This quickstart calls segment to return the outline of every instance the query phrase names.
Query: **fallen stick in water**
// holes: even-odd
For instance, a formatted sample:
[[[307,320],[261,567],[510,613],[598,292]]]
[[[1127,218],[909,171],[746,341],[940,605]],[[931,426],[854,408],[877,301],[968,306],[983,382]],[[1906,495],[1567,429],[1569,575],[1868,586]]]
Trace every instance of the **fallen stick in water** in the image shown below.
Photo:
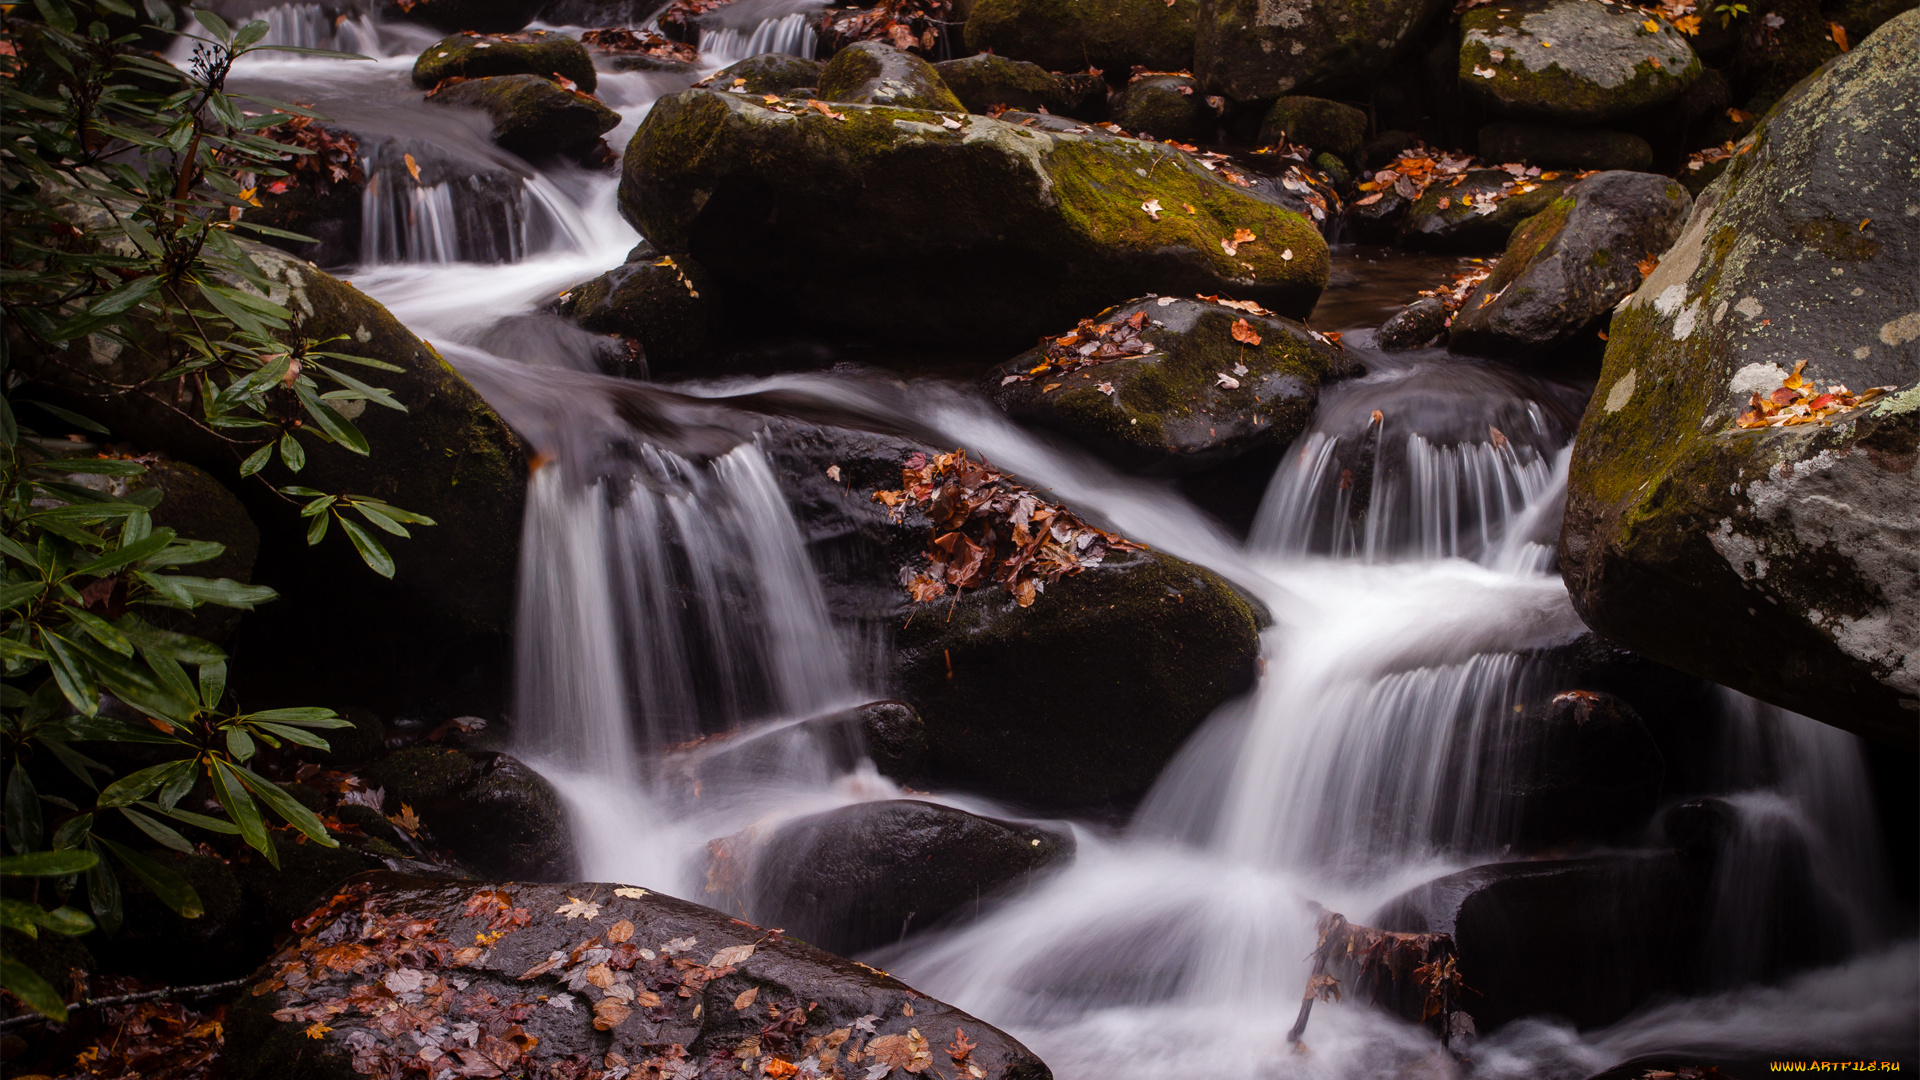
[[[1303,996],[1298,1016],[1286,1039],[1290,1045],[1298,1043],[1305,1030],[1315,1000],[1341,1001],[1343,994],[1342,975],[1354,997],[1364,993],[1371,1002],[1412,1019],[1410,991],[1418,992],[1418,1022],[1424,1023],[1436,1016],[1441,1017],[1440,1035],[1443,1047],[1449,1045],[1459,994],[1465,987],[1459,968],[1457,950],[1451,934],[1393,932],[1354,924],[1338,913],[1321,909],[1314,963]]]

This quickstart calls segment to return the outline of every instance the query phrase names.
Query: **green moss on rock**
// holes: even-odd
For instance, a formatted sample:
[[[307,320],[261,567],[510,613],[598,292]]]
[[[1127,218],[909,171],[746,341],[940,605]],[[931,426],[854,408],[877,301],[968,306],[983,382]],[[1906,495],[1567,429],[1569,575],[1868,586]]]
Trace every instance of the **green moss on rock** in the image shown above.
[[[818,86],[824,65],[815,60],[782,53],[766,53],[744,59],[715,73],[710,80],[712,85],[724,89],[736,88],[751,94],[783,93],[799,87]]]
[[[937,63],[933,66],[942,80],[970,113],[985,114],[995,105],[1017,111],[1032,112],[1043,108],[1052,113],[1065,115],[1072,106],[1067,88],[1059,76],[1036,64],[991,53],[981,53],[965,58]]]
[[[1374,81],[1386,74],[1447,9],[1445,0],[1202,0],[1197,25],[1192,69],[1211,91],[1241,102],[1257,102],[1292,93],[1334,93],[1362,98],[1371,96]]]
[[[1276,100],[1265,115],[1258,137],[1261,144],[1276,143],[1283,138],[1292,143],[1329,153],[1340,159],[1351,159],[1364,144],[1370,124],[1367,115],[1360,109],[1327,99],[1301,96],[1285,96]]]
[[[415,86],[428,90],[448,78],[472,79],[495,76],[522,74],[541,76],[561,75],[576,83],[581,91],[592,94],[598,81],[591,56],[584,45],[568,35],[539,30],[510,34],[456,34],[435,43],[421,53],[412,70],[412,80]]]
[[[878,41],[862,41],[844,48],[821,70],[818,86],[821,98],[836,102],[857,103],[964,113],[965,107],[943,82],[932,64],[913,54]]]
[[[1498,115],[1597,125],[1622,118],[1674,99],[1698,78],[1703,68],[1684,36],[1663,20],[1637,9],[1581,0],[1518,0],[1509,6],[1476,8],[1462,16],[1458,76],[1463,91]]]
[[[1079,71],[1091,67],[1122,75],[1137,65],[1160,71],[1183,71],[1192,64],[1197,0],[1061,0],[977,0],[968,17],[965,30],[966,44],[971,51],[994,53],[1035,63],[1051,71]]]

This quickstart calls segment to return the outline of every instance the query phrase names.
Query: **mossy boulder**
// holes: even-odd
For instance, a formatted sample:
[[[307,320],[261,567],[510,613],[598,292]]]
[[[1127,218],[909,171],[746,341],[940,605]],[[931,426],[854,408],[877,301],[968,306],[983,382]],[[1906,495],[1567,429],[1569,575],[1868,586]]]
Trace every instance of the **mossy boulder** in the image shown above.
[[[1493,272],[1466,298],[1450,329],[1449,347],[1459,353],[1518,361],[1546,361],[1566,349],[1598,344],[1597,332],[1604,328],[1614,307],[1638,287],[1643,276],[1638,264],[1660,255],[1678,236],[1693,202],[1685,188],[1674,179],[1645,173],[1616,171],[1596,174],[1572,185],[1553,204],[1518,227]]]
[[[1920,278],[1920,194],[1912,171],[1914,102],[1920,101],[1920,12],[1894,18],[1780,104],[1729,168],[1698,200],[1680,238],[1612,321],[1604,367],[1576,438],[1559,560],[1574,605],[1595,631],[1652,659],[1874,739],[1912,747],[1920,737],[1920,499],[1920,306],[1911,284]],[[1743,429],[1736,424],[1753,394],[1776,392],[1800,361],[1812,386],[1897,387],[1867,406],[1804,425]]]
[[[1445,301],[1437,297],[1423,297],[1409,304],[1391,317],[1374,333],[1373,342],[1375,347],[1390,351],[1400,351],[1427,346],[1435,343],[1447,333],[1449,313]]]
[[[1072,859],[1075,847],[1071,833],[974,815],[958,808],[901,798],[863,802],[786,823],[755,851],[747,892],[749,912],[760,922],[779,925],[803,941],[850,956],[899,941],[903,933],[956,923],[1013,890],[1031,886],[1042,871]]]
[[[985,114],[996,105],[1022,112],[1045,111],[1061,115],[1079,115],[1086,101],[1064,78],[1036,64],[991,53],[981,53],[965,58],[937,63],[933,66],[943,82],[961,102],[968,113]]]
[[[554,880],[569,875],[576,859],[564,808],[553,786],[520,761],[506,754],[424,746],[399,751],[362,771],[368,782],[385,791],[385,809],[390,815],[409,805],[419,816],[432,842],[445,846],[463,864],[482,874],[525,880]]]
[[[627,147],[620,193],[621,211],[664,252],[692,254],[729,292],[829,326],[892,339],[1025,344],[1084,313],[1142,293],[1227,293],[1296,317],[1309,312],[1328,278],[1326,243],[1301,216],[1247,195],[1177,149],[1093,131],[1044,131],[978,116],[858,105],[841,106],[838,120],[811,109],[774,108],[743,96],[689,90],[659,99]],[[1249,228],[1263,239],[1230,257],[1219,242]],[[1155,219],[1141,207],[1152,199],[1168,210]]]
[[[964,39],[969,51],[993,53],[1034,63],[1052,71],[1078,71],[1094,68],[1122,77],[1135,66],[1161,71],[1186,71],[1193,62],[1195,21],[1200,7],[1197,0],[1047,0],[977,0],[967,18]]]
[[[927,724],[929,772],[937,781],[1000,794],[1033,804],[1071,810],[1123,806],[1141,797],[1191,733],[1222,703],[1252,688],[1259,663],[1258,625],[1254,609],[1223,580],[1207,570],[1154,551],[1110,553],[1102,565],[1053,583],[1031,607],[1019,608],[1009,594],[997,588],[979,590],[912,618],[897,634],[896,678]]]
[[[1219,115],[1207,104],[1196,80],[1189,76],[1161,74],[1134,79],[1112,99],[1111,110],[1112,121],[1129,133],[1142,134],[1158,139],[1189,141],[1204,140],[1212,133]]]
[[[734,90],[754,94],[783,94],[796,88],[819,85],[824,65],[815,60],[782,53],[764,53],[744,59],[722,69],[710,78],[710,85],[723,90]]]
[[[1351,159],[1359,152],[1367,137],[1369,118],[1363,110],[1328,99],[1304,96],[1284,96],[1275,100],[1263,119],[1257,140],[1262,144],[1276,143],[1283,139],[1291,143],[1330,153],[1341,159]]]
[[[403,3],[398,0],[386,0],[381,6],[383,15],[423,24],[445,32],[472,31],[478,33],[508,33],[522,29],[536,17],[547,0],[413,0]]]
[[[1517,0],[1509,6],[1478,7],[1462,16],[1458,76],[1464,93],[1498,116],[1598,125],[1640,112],[1675,98],[1699,77],[1703,67],[1683,34],[1663,19],[1633,7],[1596,0]]]
[[[655,256],[627,263],[570,291],[563,305],[581,327],[599,333],[614,334],[640,344],[649,370],[666,370],[693,357],[706,346],[717,315],[717,295],[710,275],[689,256]]]
[[[455,34],[428,47],[418,57],[412,70],[412,81],[418,88],[429,89],[449,78],[473,79],[520,74],[548,77],[558,74],[574,82],[582,92],[591,93],[596,88],[597,78],[591,55],[583,44],[568,35],[541,30],[507,34]]]
[[[1511,121],[1503,121],[1483,126],[1478,133],[1479,154],[1485,159],[1497,162],[1514,162],[1556,169],[1646,171],[1652,163],[1653,148],[1641,135],[1611,130]]]
[[[1448,7],[1444,0],[1344,0],[1321,4],[1308,0],[1201,0],[1192,68],[1210,91],[1241,102],[1261,101],[1296,92],[1371,92],[1371,83],[1387,72]]]
[[[820,73],[817,87],[821,98],[836,102],[868,104],[941,111],[965,112],[965,107],[944,84],[932,64],[918,56],[879,41],[861,41],[840,50]]]
[[[1215,465],[1253,451],[1283,449],[1307,427],[1320,386],[1348,368],[1337,349],[1296,321],[1252,314],[1201,300],[1150,297],[1099,313],[1096,323],[1120,324],[1142,312],[1149,320],[1139,334],[1153,352],[1113,360],[1064,375],[1027,375],[1043,358],[1045,348],[1035,349],[988,373],[982,384],[996,405],[1014,419],[1059,431],[1121,467],[1163,474],[1182,474]],[[1234,339],[1234,328],[1243,318],[1257,345]]]
[[[1569,185],[1566,179],[1547,180],[1516,177],[1499,169],[1476,169],[1468,171],[1458,183],[1440,182],[1431,185],[1405,209],[1398,225],[1398,240],[1402,245],[1422,250],[1462,254],[1481,254],[1502,250],[1519,224],[1546,209]],[[1396,198],[1392,193],[1377,206],[1387,206]]]
[[[428,100],[442,105],[473,107],[485,111],[492,121],[492,140],[498,145],[529,160],[558,155],[579,156],[594,148],[603,134],[619,124],[619,114],[590,95],[566,89],[548,77],[521,74],[480,78],[447,85],[429,95]]]

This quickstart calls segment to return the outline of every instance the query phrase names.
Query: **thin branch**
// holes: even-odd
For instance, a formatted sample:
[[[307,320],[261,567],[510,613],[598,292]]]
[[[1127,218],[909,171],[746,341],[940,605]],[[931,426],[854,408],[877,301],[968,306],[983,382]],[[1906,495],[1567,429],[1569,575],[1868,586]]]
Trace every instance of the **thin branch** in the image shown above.
[[[155,990],[98,998],[90,998],[69,1006],[69,1013],[85,1009],[103,1008],[169,998],[206,996],[239,988],[248,981],[244,977],[217,983],[183,987],[169,987]],[[50,1018],[33,1013],[0,1020],[0,1031],[36,1023],[54,1023]]]

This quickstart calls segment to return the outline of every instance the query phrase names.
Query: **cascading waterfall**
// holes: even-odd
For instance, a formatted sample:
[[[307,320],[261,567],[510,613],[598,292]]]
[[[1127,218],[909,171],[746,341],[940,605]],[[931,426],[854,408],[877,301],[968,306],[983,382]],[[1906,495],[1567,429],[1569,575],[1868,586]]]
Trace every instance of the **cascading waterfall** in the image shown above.
[[[778,18],[766,20],[748,29],[725,27],[700,31],[699,48],[710,63],[728,63],[764,53],[779,53],[812,58],[817,44],[817,36],[813,26],[813,17],[807,13],[798,12]]]

